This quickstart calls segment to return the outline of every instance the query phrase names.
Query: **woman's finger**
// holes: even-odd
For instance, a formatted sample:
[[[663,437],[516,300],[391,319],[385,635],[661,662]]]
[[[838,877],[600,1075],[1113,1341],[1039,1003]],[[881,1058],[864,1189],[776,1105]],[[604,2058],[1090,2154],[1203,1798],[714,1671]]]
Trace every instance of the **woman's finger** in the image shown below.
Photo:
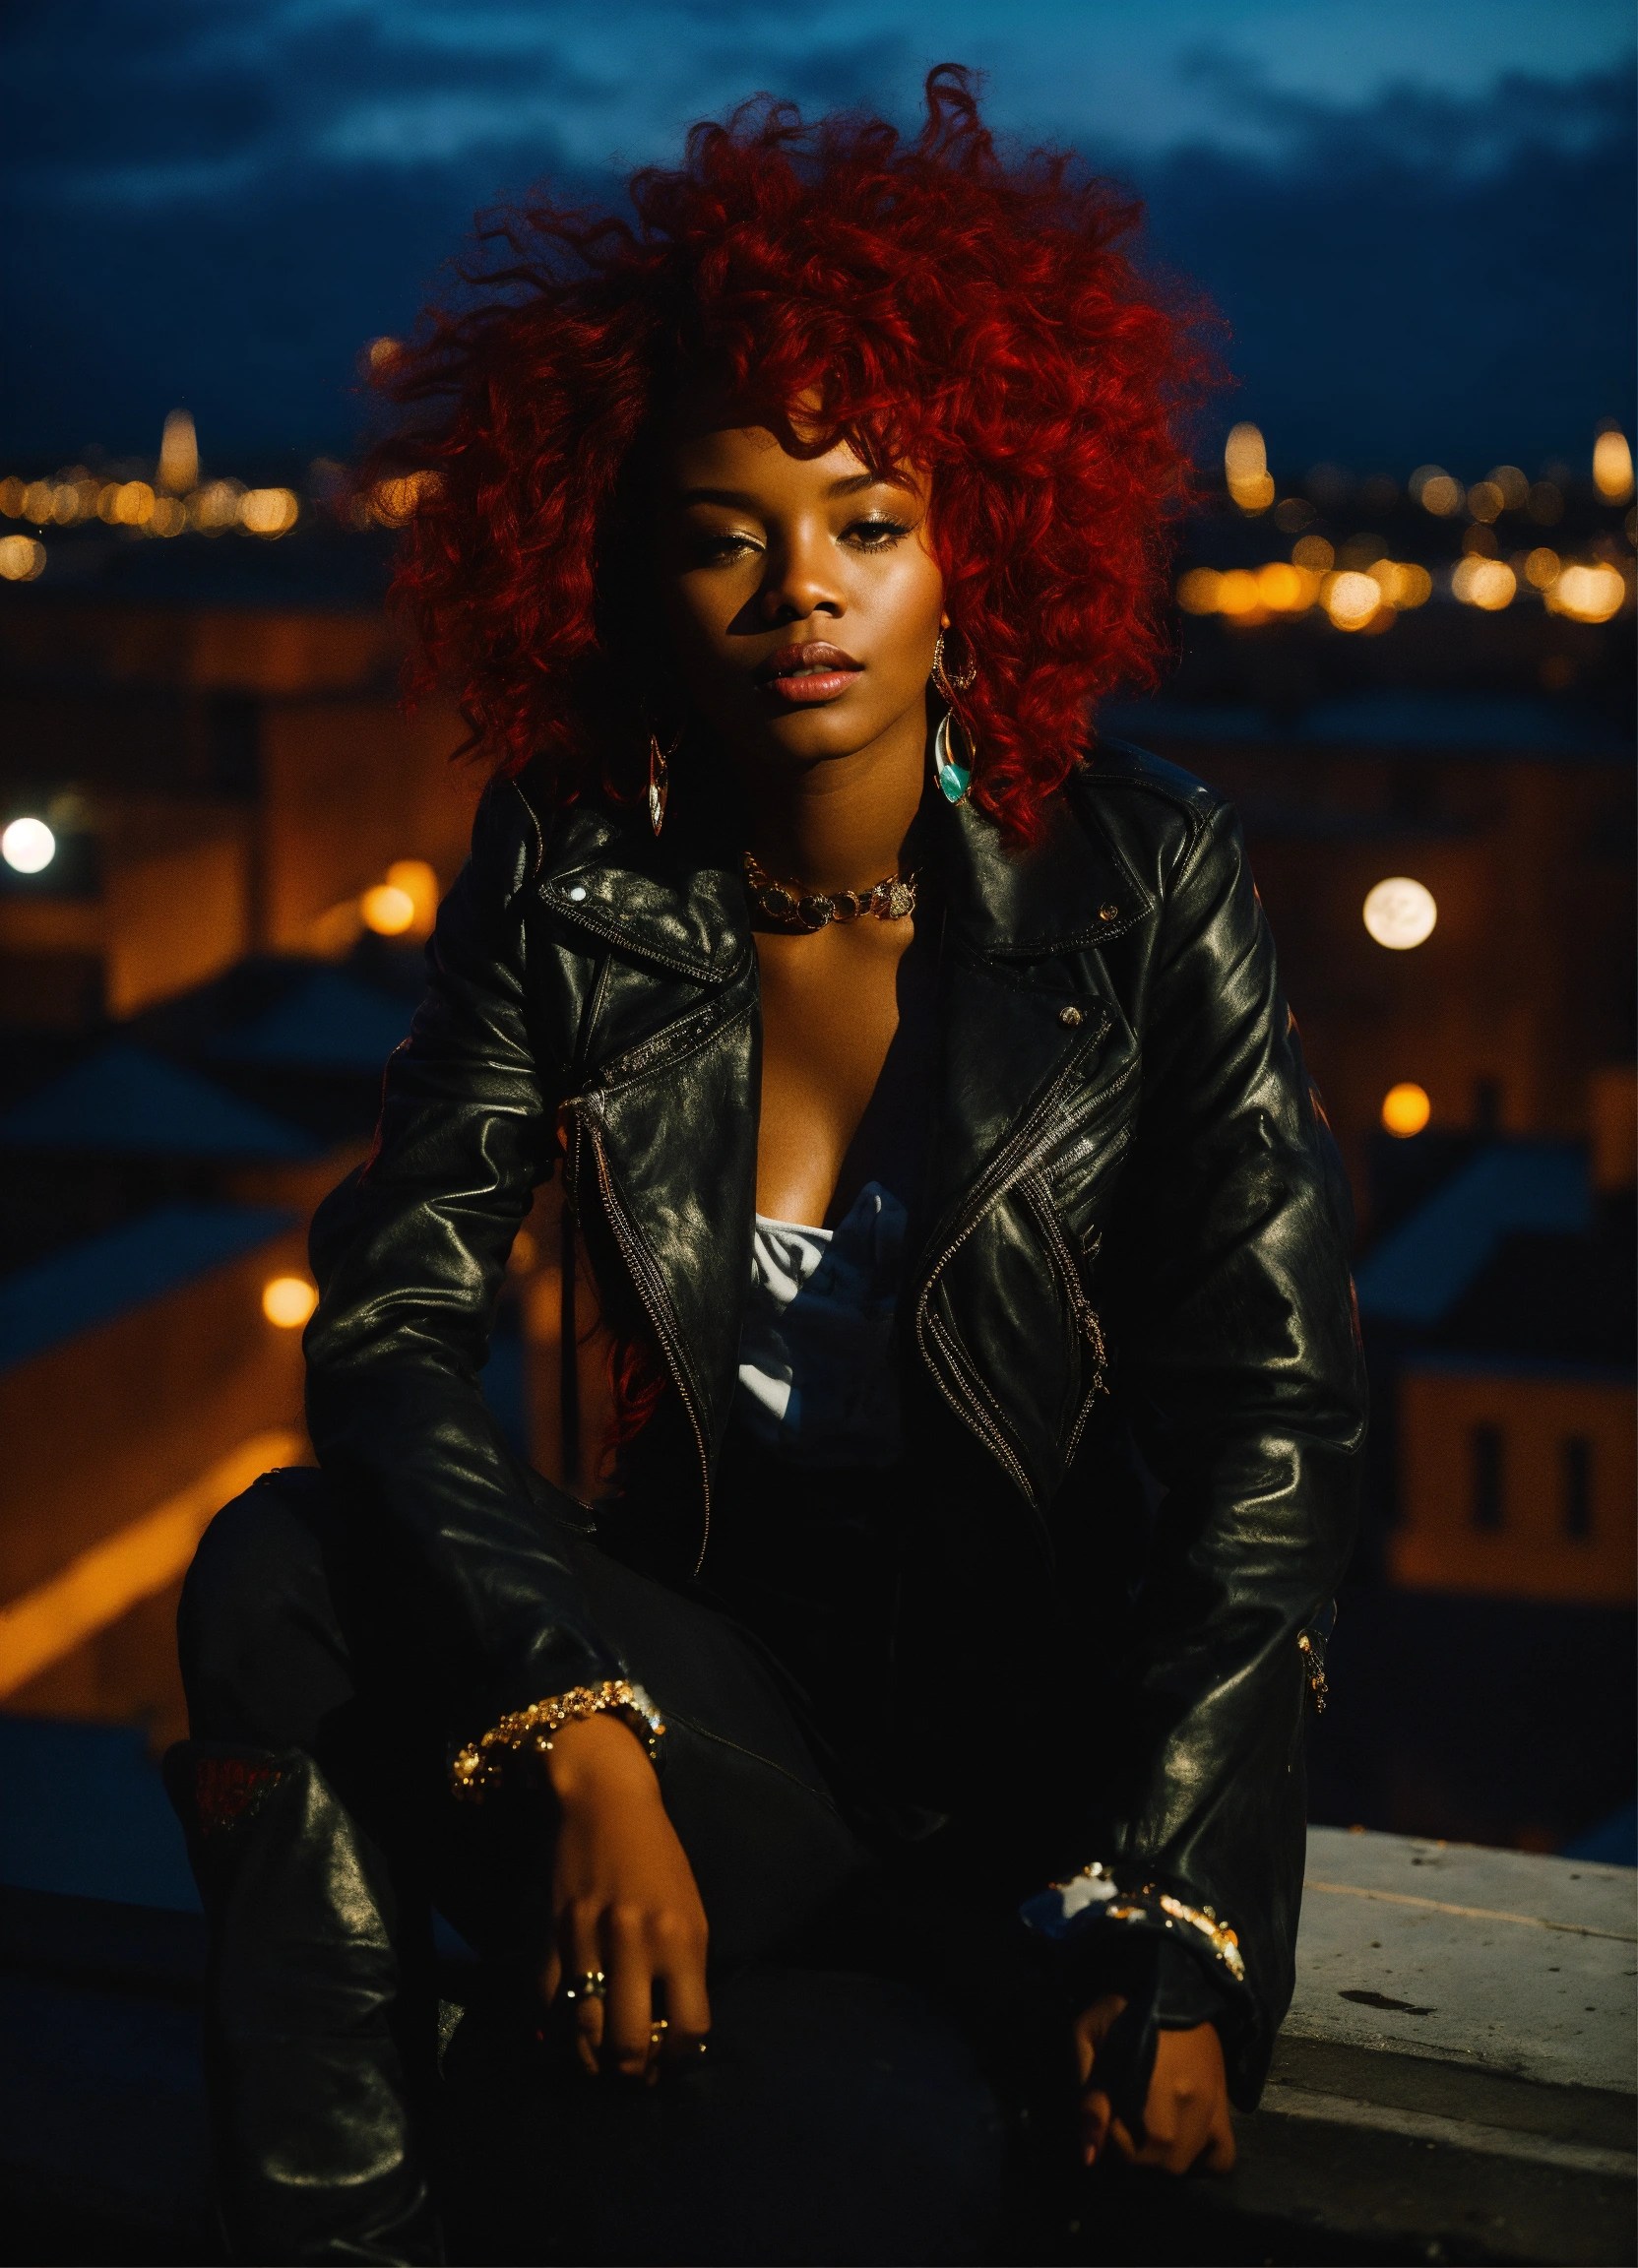
[[[603,1915],[603,1937],[608,1978],[602,2029],[601,2066],[629,2077],[642,2077],[648,2067],[654,2039],[653,1970],[641,1918],[615,1907]]]
[[[661,2053],[663,2060],[672,2063],[696,2059],[702,2043],[711,2030],[711,2014],[705,1975],[705,1948],[704,1942],[667,1947],[659,1974],[663,1985],[667,2028],[662,2040]]]
[[[1206,2172],[1223,2175],[1231,2170],[1236,2160],[1237,2148],[1227,2102],[1220,2105],[1211,2126],[1203,2161]]]
[[[1089,2166],[1097,2162],[1103,2152],[1109,2136],[1112,2108],[1107,2094],[1095,2090],[1082,2095],[1082,2138],[1084,2163]]]
[[[561,1989],[576,1993],[570,2005],[578,2052],[583,2063],[594,2074],[599,2069],[598,2054],[604,2032],[604,2008],[602,1999],[584,1989],[584,1981],[604,1968],[597,1909],[588,1903],[574,1902],[565,1910],[559,1921],[559,1945],[561,1957]]]

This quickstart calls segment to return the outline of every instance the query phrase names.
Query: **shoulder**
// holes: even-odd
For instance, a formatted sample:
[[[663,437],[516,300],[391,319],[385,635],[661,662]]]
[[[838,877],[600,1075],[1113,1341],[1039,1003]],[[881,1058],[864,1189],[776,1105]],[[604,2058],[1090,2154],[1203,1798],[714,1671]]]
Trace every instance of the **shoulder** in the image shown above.
[[[1237,813],[1228,796],[1188,772],[1129,742],[1100,737],[1068,779],[1065,789],[1082,819],[1109,837],[1121,855],[1164,898],[1197,865],[1228,856],[1237,863],[1243,855]]]

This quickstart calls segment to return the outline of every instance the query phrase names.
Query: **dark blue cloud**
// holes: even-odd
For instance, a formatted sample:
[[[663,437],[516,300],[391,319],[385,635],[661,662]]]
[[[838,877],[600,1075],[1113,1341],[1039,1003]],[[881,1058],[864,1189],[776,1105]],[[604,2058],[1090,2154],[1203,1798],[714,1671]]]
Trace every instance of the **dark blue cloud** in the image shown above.
[[[0,374],[0,425],[9,458],[68,458],[94,440],[119,451],[153,447],[164,410],[186,401],[217,466],[254,449],[346,447],[356,424],[353,361],[364,339],[405,329],[478,209],[543,175],[583,196],[619,197],[618,178],[586,160],[602,120],[630,116],[652,57],[552,8],[523,21],[529,36],[509,50],[485,8],[437,14],[359,4],[316,9],[278,0],[78,0],[75,8],[15,12],[3,67],[17,99],[8,143],[4,286],[13,335]],[[1585,456],[1595,418],[1629,413],[1634,212],[1630,76],[1614,71],[1565,83],[1512,75],[1478,98],[1402,86],[1362,103],[1323,102],[1276,89],[1244,58],[1201,52],[1188,70],[1216,88],[1225,116],[1256,126],[1257,151],[1204,144],[1143,158],[1103,150],[1150,200],[1153,256],[1204,284],[1228,316],[1239,412],[1263,422],[1281,465],[1322,458],[1401,472],[1431,456],[1471,472],[1496,461]],[[721,0],[668,0],[681,80],[716,109],[721,88],[799,93],[806,108],[903,97],[916,63],[901,28],[804,47],[798,70],[763,11]],[[1040,89],[1041,128],[1064,116],[1063,86]]]

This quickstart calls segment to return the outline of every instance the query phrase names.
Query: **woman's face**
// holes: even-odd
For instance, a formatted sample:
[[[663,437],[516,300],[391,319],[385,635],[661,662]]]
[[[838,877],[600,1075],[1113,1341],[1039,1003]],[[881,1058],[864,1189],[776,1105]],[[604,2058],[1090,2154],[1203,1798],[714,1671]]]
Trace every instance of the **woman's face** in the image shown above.
[[[927,492],[913,474],[878,476],[845,443],[820,454],[792,454],[771,430],[699,417],[673,443],[660,504],[660,559],[665,618],[685,697],[741,762],[808,764],[876,748],[923,760],[926,688],[942,615],[943,580],[925,541]]]

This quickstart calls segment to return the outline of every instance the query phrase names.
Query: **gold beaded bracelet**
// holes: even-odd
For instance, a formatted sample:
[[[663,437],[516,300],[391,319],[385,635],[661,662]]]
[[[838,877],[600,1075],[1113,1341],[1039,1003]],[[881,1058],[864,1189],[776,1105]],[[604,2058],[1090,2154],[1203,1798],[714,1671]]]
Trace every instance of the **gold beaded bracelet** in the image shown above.
[[[451,1791],[457,1798],[477,1802],[502,1782],[508,1757],[541,1759],[552,1750],[552,1736],[570,1723],[606,1712],[618,1716],[643,1742],[652,1763],[658,1764],[665,1726],[655,1703],[641,1686],[620,1678],[590,1687],[577,1687],[505,1716],[476,1741],[462,1748],[451,1766]]]
[[[1040,1899],[1029,1901],[1024,1910],[1026,1920],[1051,1936],[1061,1936],[1084,1911],[1098,1910],[1100,1920],[1174,1931],[1180,1927],[1197,1932],[1208,1944],[1214,1957],[1236,1983],[1244,1984],[1245,1966],[1235,1929],[1221,1922],[1212,1907],[1195,1908],[1152,1882],[1126,1893],[1119,1889],[1112,1869],[1095,1860],[1067,1882],[1053,1884]],[[1042,1911],[1049,1901],[1055,1902],[1056,1912]]]

